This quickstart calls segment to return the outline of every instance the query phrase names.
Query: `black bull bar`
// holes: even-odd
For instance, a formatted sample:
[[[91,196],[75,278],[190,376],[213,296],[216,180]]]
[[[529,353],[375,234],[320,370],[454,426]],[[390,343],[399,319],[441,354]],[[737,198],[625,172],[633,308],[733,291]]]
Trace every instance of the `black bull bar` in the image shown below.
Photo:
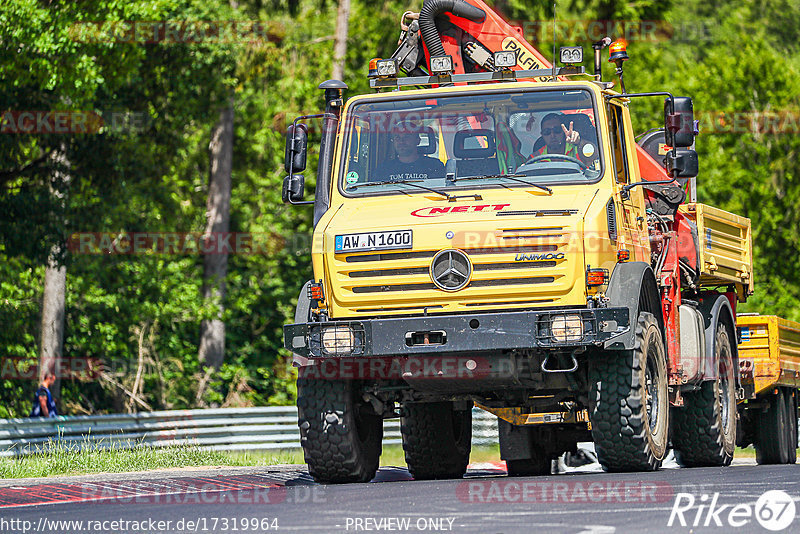
[[[461,354],[531,348],[556,349],[603,344],[630,331],[630,310],[626,307],[590,308],[411,317],[379,318],[292,324],[284,326],[284,346],[295,354],[307,358],[370,357],[391,357],[395,356]],[[580,317],[581,330],[576,330],[576,316]],[[561,325],[572,325],[568,330]]]

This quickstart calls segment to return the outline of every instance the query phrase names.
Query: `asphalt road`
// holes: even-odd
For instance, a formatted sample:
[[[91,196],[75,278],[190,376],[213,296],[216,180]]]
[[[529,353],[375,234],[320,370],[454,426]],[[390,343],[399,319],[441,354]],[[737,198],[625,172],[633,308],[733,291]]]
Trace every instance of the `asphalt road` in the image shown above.
[[[788,532],[800,532],[800,516],[787,524],[786,520],[800,513],[800,465],[764,466],[738,464],[728,468],[666,469],[653,473],[570,473],[543,477],[509,478],[495,469],[471,470],[463,480],[413,481],[405,469],[384,467],[372,483],[330,486],[314,484],[301,465],[214,473],[134,475],[108,482],[109,477],[77,478],[66,483],[43,485],[2,484],[0,488],[0,533],[54,532],[63,533],[89,532],[172,533],[187,532],[446,532],[494,534],[528,532],[556,533],[735,532],[768,532],[753,515],[759,514],[764,524]],[[782,490],[790,496],[790,502],[780,495],[758,499],[768,490]],[[70,524],[58,521],[83,521]]]

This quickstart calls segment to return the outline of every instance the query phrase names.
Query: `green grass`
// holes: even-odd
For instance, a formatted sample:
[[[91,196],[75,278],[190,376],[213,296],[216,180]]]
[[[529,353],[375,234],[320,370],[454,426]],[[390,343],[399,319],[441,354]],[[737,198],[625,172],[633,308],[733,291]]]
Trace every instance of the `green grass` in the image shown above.
[[[88,442],[80,452],[64,445],[60,442],[54,442],[49,453],[40,453],[18,458],[0,458],[0,478],[18,478],[47,477],[99,473],[115,473],[189,467],[268,466],[280,464],[304,464],[301,450],[230,452],[209,451],[193,446],[183,446],[156,448],[142,446],[134,449],[104,449]],[[381,461],[382,466],[405,466],[405,461],[402,449],[399,445],[384,446]],[[471,457],[471,462],[499,461],[499,447],[474,447]]]
[[[19,458],[0,458],[0,478],[18,478],[47,477],[99,473],[117,473],[171,468],[200,467],[270,466],[281,464],[304,464],[301,450],[256,451],[240,452],[223,452],[204,450],[194,446],[182,446],[158,448],[140,447],[133,449],[103,449],[94,444],[87,444],[80,453],[57,442],[53,446],[50,453],[41,453]],[[382,466],[406,466],[401,446],[397,445],[384,446],[380,462]],[[473,448],[470,459],[471,463],[500,461],[499,446],[495,446]],[[751,448],[737,448],[734,458],[755,458],[755,450]]]

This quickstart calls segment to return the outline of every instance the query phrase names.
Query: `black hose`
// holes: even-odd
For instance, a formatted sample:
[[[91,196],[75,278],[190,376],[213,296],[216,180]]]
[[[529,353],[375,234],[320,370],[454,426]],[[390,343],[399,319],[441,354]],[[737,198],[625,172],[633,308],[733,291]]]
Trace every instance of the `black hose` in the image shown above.
[[[435,17],[443,13],[448,12],[454,15],[465,18],[473,22],[482,22],[486,19],[486,14],[483,10],[472,5],[463,0],[425,0],[422,8],[420,12],[419,23],[421,35],[431,57],[445,55],[445,51],[441,41],[440,35],[434,21]]]

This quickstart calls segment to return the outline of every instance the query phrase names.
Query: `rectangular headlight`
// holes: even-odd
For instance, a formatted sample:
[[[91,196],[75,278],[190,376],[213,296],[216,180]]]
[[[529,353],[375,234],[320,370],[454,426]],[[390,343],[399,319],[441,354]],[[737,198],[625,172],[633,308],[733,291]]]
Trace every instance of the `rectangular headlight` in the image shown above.
[[[444,56],[435,56],[430,58],[431,72],[435,75],[440,75],[449,74],[453,72],[453,63],[452,56],[448,55]]]
[[[583,62],[583,52],[582,47],[560,47],[560,62],[567,65],[572,64],[579,64]]]
[[[517,62],[517,57],[515,51],[499,51],[494,53],[494,64],[496,69],[510,69],[516,66]]]
[[[353,330],[350,326],[342,325],[338,326],[325,327],[322,332],[322,343],[323,351],[328,354],[334,354],[338,355],[351,354],[355,346],[355,338]]]
[[[584,326],[580,315],[571,314],[569,315],[561,315],[553,316],[551,326],[551,332],[554,341],[559,343],[574,342],[582,341],[584,334]]]
[[[396,77],[398,72],[398,64],[397,59],[391,58],[389,59],[377,60],[376,65],[377,75],[380,77]]]

